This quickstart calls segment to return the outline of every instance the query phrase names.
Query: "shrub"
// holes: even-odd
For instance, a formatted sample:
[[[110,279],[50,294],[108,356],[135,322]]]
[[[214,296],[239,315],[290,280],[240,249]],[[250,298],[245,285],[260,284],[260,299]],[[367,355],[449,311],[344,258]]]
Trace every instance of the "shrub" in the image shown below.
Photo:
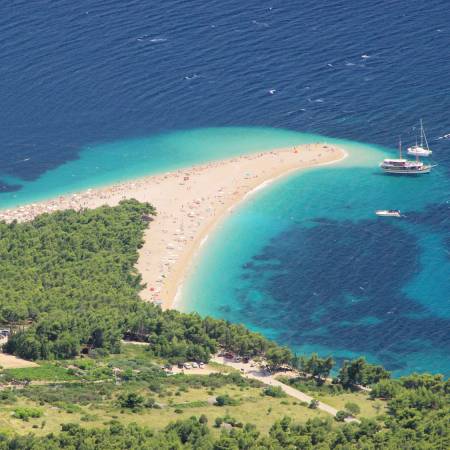
[[[354,416],[358,415],[361,411],[359,406],[357,404],[350,402],[349,402],[345,404],[345,411],[347,411],[350,415]]]
[[[133,392],[132,393],[124,394],[120,395],[118,399],[119,403],[122,408],[134,409],[138,409],[142,406],[144,402],[144,398],[138,394]]]
[[[162,386],[159,382],[155,381],[151,381],[148,386],[149,390],[156,393],[160,393],[162,390]]]
[[[80,369],[83,370],[87,370],[94,367],[94,365],[95,365],[93,361],[88,359],[83,359],[85,360],[76,360],[72,363]]]
[[[15,393],[12,390],[8,389],[6,390],[4,390],[0,391],[0,401],[5,402],[3,403],[14,402],[16,401]]]
[[[216,405],[222,407],[222,406],[231,405],[235,405],[238,403],[236,399],[231,398],[228,394],[224,394],[216,397]]]
[[[227,424],[237,428],[243,428],[243,423],[238,421],[237,419],[233,417],[228,414],[227,414],[222,418],[217,418],[220,419],[220,424]]]
[[[22,407],[20,408],[16,408],[13,413],[13,417],[26,421],[28,421],[30,417],[31,418],[37,418],[42,417],[43,413],[40,409],[36,408],[26,407]]]
[[[283,391],[281,387],[277,386],[276,387],[272,386],[268,387],[263,390],[264,395],[273,397],[278,398],[282,398],[287,396],[287,394]]]
[[[382,380],[373,387],[370,393],[370,398],[374,399],[376,398],[380,398],[388,400],[394,398],[396,394],[400,391],[400,387],[397,381],[390,380]]]
[[[70,414],[76,413],[82,411],[80,407],[77,405],[71,403],[61,402],[57,402],[56,405],[57,406],[62,409],[66,412]]]
[[[335,420],[339,422],[343,422],[348,416],[348,413],[345,411],[344,411],[341,410],[336,413]]]
[[[109,355],[109,352],[104,348],[94,348],[89,351],[89,356],[94,359],[99,359],[103,358],[108,355]]]
[[[309,404],[308,407],[311,409],[317,409],[319,405],[319,401],[315,399],[312,399]]]
[[[80,418],[81,421],[86,422],[93,421],[97,420],[97,416],[95,415],[87,414],[83,414]]]

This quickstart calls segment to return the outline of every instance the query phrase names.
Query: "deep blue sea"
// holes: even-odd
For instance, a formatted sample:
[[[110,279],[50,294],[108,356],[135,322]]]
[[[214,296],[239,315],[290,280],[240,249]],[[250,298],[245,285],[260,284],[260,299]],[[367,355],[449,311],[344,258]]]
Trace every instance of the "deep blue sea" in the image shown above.
[[[417,370],[450,373],[450,9],[446,0],[326,1],[164,1],[14,0],[0,3],[0,209],[96,185],[255,150],[333,138],[350,149],[350,157],[340,165],[308,171],[277,183],[251,197],[211,236],[195,262],[196,267],[183,290],[182,308],[241,322],[301,352],[318,351],[341,359],[363,354],[400,374]],[[379,175],[376,165],[385,154],[394,153],[399,134],[406,144],[414,142],[418,119],[423,118],[437,166],[429,176],[411,179]],[[407,216],[401,220],[380,220],[372,214],[378,208],[400,208]]]

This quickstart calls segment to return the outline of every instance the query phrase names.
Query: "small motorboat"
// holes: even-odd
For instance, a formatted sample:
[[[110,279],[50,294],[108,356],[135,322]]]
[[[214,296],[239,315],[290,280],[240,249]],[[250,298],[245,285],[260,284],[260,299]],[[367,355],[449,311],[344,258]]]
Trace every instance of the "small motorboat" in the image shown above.
[[[400,210],[379,210],[375,211],[375,213],[377,216],[388,217],[401,217],[401,213]]]

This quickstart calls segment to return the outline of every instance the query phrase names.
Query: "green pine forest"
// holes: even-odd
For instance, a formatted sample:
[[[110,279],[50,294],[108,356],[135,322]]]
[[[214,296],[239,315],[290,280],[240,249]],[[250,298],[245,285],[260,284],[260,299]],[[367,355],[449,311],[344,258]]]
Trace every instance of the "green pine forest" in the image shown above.
[[[37,366],[23,369],[0,369],[0,449],[338,449],[450,449],[450,382],[440,375],[416,374],[394,380],[382,366],[369,364],[362,357],[337,367],[332,357],[322,358],[317,355],[297,355],[241,325],[194,314],[166,311],[140,300],[139,293],[143,287],[141,278],[135,267],[144,232],[158,212],[150,205],[127,199],[115,207],[104,206],[94,210],[66,211],[44,214],[27,223],[0,223],[0,322],[14,331],[3,351],[37,362]],[[273,371],[288,366],[298,369],[298,377],[282,379],[287,384],[339,409],[335,419],[317,409],[315,404],[302,404],[278,390],[241,376],[238,372],[220,367],[209,375],[168,375],[161,367],[188,361],[208,361],[217,351],[228,351],[257,360],[262,357]],[[144,345],[123,344],[123,339],[142,341]],[[343,422],[350,415],[360,420],[350,423]]]

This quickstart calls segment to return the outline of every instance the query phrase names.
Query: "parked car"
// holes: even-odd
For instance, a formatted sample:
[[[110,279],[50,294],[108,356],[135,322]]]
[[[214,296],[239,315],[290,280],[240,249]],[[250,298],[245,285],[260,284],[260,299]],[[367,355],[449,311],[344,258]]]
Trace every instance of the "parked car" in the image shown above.
[[[199,368],[199,365],[195,362],[192,363],[192,368]]]
[[[185,369],[191,369],[191,364],[187,363],[185,363],[184,366]]]
[[[202,362],[199,363],[199,368],[203,369],[205,366],[206,365]]]

